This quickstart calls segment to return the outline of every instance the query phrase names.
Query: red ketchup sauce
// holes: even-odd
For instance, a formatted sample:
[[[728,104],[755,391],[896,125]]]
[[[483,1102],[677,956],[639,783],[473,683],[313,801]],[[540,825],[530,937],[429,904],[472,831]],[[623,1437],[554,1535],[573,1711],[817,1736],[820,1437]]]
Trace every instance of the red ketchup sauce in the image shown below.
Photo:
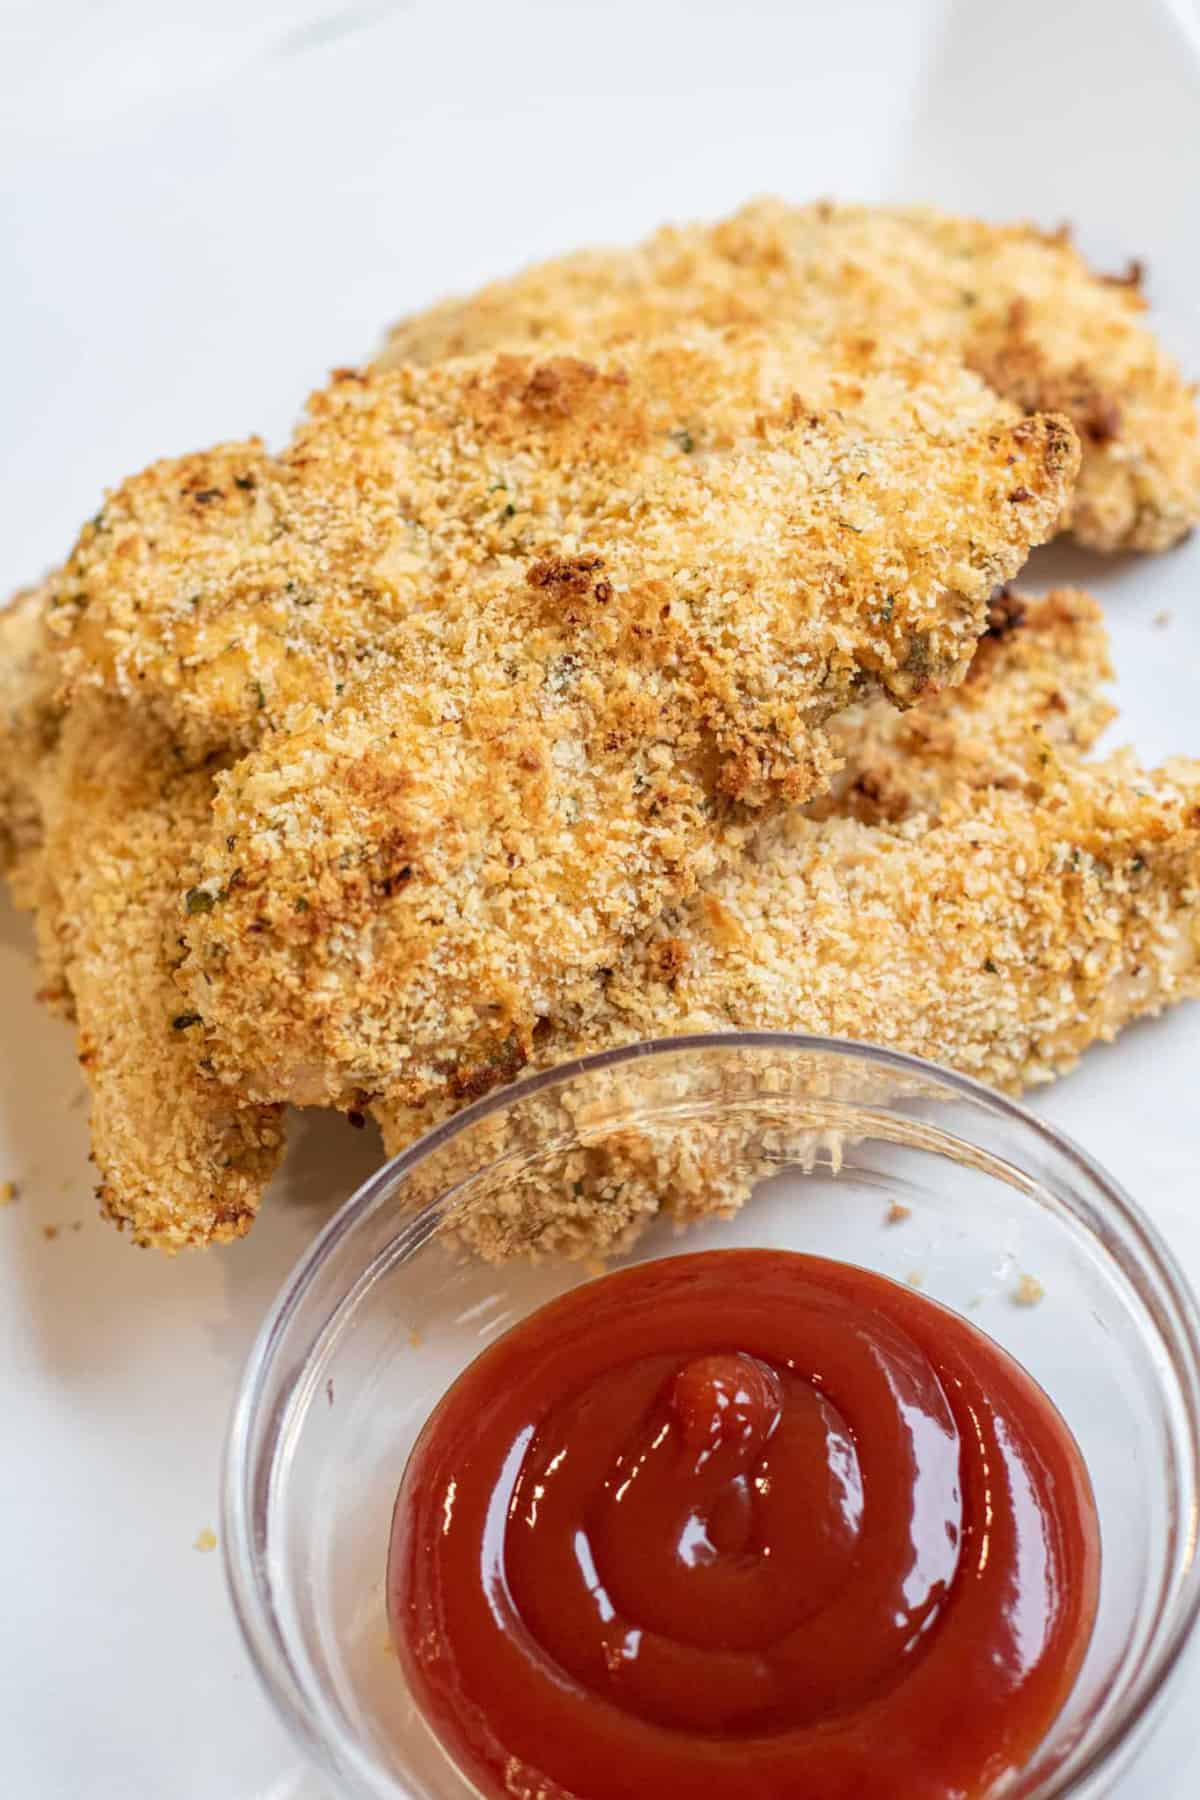
[[[871,1800],[975,1796],[1029,1756],[1063,1705],[1086,1650],[1097,1603],[1100,1540],[1088,1476],[1066,1425],[1038,1386],[984,1334],[922,1295],[862,1269],[789,1252],[738,1250],[672,1257],[587,1283],[528,1318],[480,1356],[444,1396],[413,1451],[395,1507],[387,1575],[391,1634],[416,1700],[453,1758],[484,1794],[560,1799]]]

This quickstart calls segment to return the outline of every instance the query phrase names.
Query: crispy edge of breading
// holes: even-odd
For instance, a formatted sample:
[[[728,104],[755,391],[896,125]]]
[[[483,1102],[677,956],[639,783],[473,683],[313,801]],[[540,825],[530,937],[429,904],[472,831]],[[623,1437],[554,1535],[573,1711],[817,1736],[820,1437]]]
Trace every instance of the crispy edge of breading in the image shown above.
[[[806,809],[810,819],[849,815],[869,824],[893,824],[918,811],[938,812],[952,786],[1021,789],[1029,783],[1029,730],[1035,727],[1066,753],[1090,751],[1117,713],[1103,687],[1114,677],[1102,608],[1089,594],[1062,588],[1032,603],[1005,589],[992,600],[988,626],[960,688],[903,714],[874,702],[847,711],[831,723],[830,740],[843,765],[830,791]]]
[[[56,702],[57,666],[44,632],[46,588],[38,586],[18,593],[0,612],[0,874],[7,876],[19,901],[29,888],[41,839],[41,819],[37,793],[39,772],[57,739],[61,714]]]
[[[794,1030],[859,1038],[938,1060],[1011,1091],[1050,1080],[1132,1020],[1200,991],[1200,763],[1177,762],[1147,776],[1127,754],[1084,762],[1109,710],[1094,690],[1110,671],[1099,609],[1085,596],[1062,591],[1026,608],[1020,624],[1010,601],[971,683],[925,704],[926,727],[899,744],[883,714],[858,738],[865,759],[851,768],[845,811],[817,819],[796,814],[765,829],[757,860],[726,874],[660,928],[613,974],[602,1010],[589,1021],[545,1036],[533,1061],[537,1067],[640,1039],[728,1029]],[[486,1257],[615,1254],[662,1210],[680,1221],[735,1210],[772,1165],[838,1149],[827,1132],[737,1131],[646,1127],[637,1071],[614,1074],[605,1100],[587,1088],[600,1129],[580,1130],[579,1099],[555,1095],[481,1123],[461,1147],[444,1150],[416,1184],[420,1201],[454,1172],[456,1155],[475,1168],[528,1138],[532,1153],[449,1221],[458,1239]],[[383,1103],[374,1109],[394,1154],[452,1108]],[[883,804],[872,790],[863,819],[858,776],[883,767],[891,783]],[[537,1143],[572,1142],[560,1158],[537,1158]],[[624,1101],[629,1125],[614,1134],[607,1122]]]
[[[545,263],[414,315],[394,327],[381,360],[427,362],[486,348],[612,341],[696,316],[714,324],[791,320],[806,329],[828,329],[832,320],[872,327],[887,336],[925,332],[950,344],[1001,393],[1028,411],[1061,411],[1071,418],[1084,444],[1083,466],[1068,524],[1080,541],[1100,551],[1166,549],[1200,521],[1200,427],[1194,389],[1146,324],[1139,264],[1117,280],[1094,272],[1063,230],[1048,233],[1031,224],[992,225],[923,208],[877,208],[817,203],[796,208],[768,198],[714,224],[668,227],[631,249],[583,252]]]
[[[180,864],[190,843],[207,825],[213,786],[209,769],[181,769],[161,728],[117,702],[94,696],[76,705],[65,720],[57,747],[42,765],[39,786],[46,830],[26,899],[34,904],[46,995],[76,1019],[79,1060],[91,1096],[90,1125],[101,1210],[140,1243],[166,1250],[235,1239],[247,1231],[282,1152],[281,1107],[242,1104],[199,1068],[193,1020],[182,1008],[172,972],[179,953],[176,919]]]

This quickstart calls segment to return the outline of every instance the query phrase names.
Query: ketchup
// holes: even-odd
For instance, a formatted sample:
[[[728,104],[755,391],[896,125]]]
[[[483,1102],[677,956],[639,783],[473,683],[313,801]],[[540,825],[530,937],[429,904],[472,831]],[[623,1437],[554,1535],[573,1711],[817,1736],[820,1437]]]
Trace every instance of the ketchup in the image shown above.
[[[860,1268],[787,1252],[736,1249],[655,1261],[581,1286],[519,1324],[468,1368],[439,1404],[413,1451],[395,1506],[388,1571],[390,1629],[414,1696],[454,1760],[484,1795],[546,1800],[781,1800],[949,1800],[978,1795],[1030,1755],[1065,1702],[1087,1647],[1097,1604],[1100,1540],[1088,1477],[1072,1435],[1041,1389],[983,1333],[927,1298]]]

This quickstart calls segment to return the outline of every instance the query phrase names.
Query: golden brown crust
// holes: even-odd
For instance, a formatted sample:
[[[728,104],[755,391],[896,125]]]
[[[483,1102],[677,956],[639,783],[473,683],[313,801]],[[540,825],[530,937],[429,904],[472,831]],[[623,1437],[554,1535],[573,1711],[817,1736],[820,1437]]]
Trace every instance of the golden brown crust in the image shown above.
[[[277,1107],[216,1086],[207,1073],[207,982],[198,1005],[173,985],[184,929],[210,943],[220,894],[247,966],[264,978],[256,877],[275,874],[278,795],[296,777],[319,856],[334,864],[328,903],[280,883],[272,905],[332,954],[336,1003],[353,1009],[357,968],[341,955],[356,917],[370,938],[441,859],[447,909],[422,916],[401,957],[443,946],[452,967],[470,931],[476,877],[493,871],[498,901],[460,967],[450,1052],[434,1083],[458,1101],[517,1071],[537,1017],[504,962],[511,923],[525,954],[548,922],[537,884],[549,876],[550,919],[563,963],[585,936],[570,915],[581,895],[616,946],[739,844],[755,813],[820,790],[834,768],[822,721],[869,679],[907,699],[958,672],[983,621],[984,593],[1050,528],[1069,491],[1077,450],[1056,420],[1018,421],[957,366],[852,340],[815,354],[764,338],[697,333],[694,340],[600,361],[506,358],[444,373],[338,377],[280,459],[251,442],[155,466],[114,493],[62,569],[1,626],[9,647],[0,732],[15,751],[2,811],[19,899],[38,910],[45,997],[78,1016],[105,1207],[141,1240],[172,1248],[241,1234],[280,1151]],[[296,1000],[302,1027],[323,1032],[323,999],[307,982],[269,995],[255,1028]],[[545,839],[581,793],[595,806],[557,865]],[[339,1099],[357,1101],[354,1020],[346,1059],[332,1063]],[[494,1010],[477,1029],[480,956]],[[595,986],[596,941],[587,939],[582,987]],[[311,751],[331,778],[309,787]],[[213,836],[214,776],[227,769]],[[262,830],[246,812],[268,802]]]
[[[1180,762],[1147,776],[1125,755],[1088,765],[1080,756],[1104,720],[1094,688],[1109,672],[1098,607],[1081,595],[1063,593],[1029,606],[1025,622],[992,644],[973,680],[899,720],[876,707],[859,724],[842,808],[792,814],[765,827],[746,862],[705,883],[696,897],[671,913],[618,965],[594,1011],[543,1035],[530,1061],[539,1066],[642,1038],[727,1029],[781,1029],[858,1038],[932,1058],[1011,1091],[1049,1080],[1133,1018],[1200,991],[1200,764]],[[484,1254],[599,1254],[618,1248],[662,1207],[683,1218],[739,1204],[759,1170],[685,1138],[664,1145],[632,1130],[627,1142],[582,1152],[570,1189],[532,1188],[480,1212],[465,1233]],[[398,1150],[452,1106],[408,1107],[402,1099],[376,1105],[389,1150]],[[861,805],[861,777],[885,769],[896,803]]]
[[[255,490],[273,520],[286,489],[291,528],[239,553],[196,610],[245,620],[235,644],[249,656],[252,582],[278,596],[309,542],[325,544],[324,586],[289,654],[292,682],[310,685],[313,705],[281,704],[288,720],[219,781],[212,838],[191,879],[185,995],[204,1018],[217,1068],[260,1098],[356,1105],[361,1091],[467,1083],[528,1053],[537,1024],[578,1001],[629,940],[739,847],[754,814],[809,800],[833,774],[824,722],[872,684],[904,704],[960,675],[985,624],[988,596],[1055,527],[1077,470],[1077,442],[1063,420],[1015,417],[959,366],[850,338],[823,343],[701,331],[597,360],[508,358],[344,379],[313,401],[309,423]],[[188,733],[215,720],[203,667],[182,656],[173,613],[148,632],[148,603],[195,533],[188,504],[153,536],[119,527],[102,563],[84,569],[83,638],[99,605],[123,681],[135,666],[146,702]],[[342,650],[334,628],[388,588],[395,614],[374,672],[329,690]],[[252,703],[231,726],[240,738],[277,713],[276,690],[263,662],[264,708]]]
[[[634,347],[604,359],[504,357],[432,371],[340,372],[279,458],[252,441],[156,465],[118,487],[50,583],[50,615],[69,692],[99,686],[151,707],[172,726],[188,753],[253,744],[267,731],[332,708],[429,630],[430,613],[462,616],[497,594],[540,585],[545,623],[583,624],[595,611],[553,577],[554,561],[622,551],[624,587],[616,610],[650,653],[678,633],[677,611],[692,604],[691,589],[658,595],[649,582],[680,578],[690,531],[700,571],[746,575],[755,559],[735,548],[752,530],[795,540],[809,529],[797,515],[770,512],[805,500],[826,459],[837,460],[844,498],[866,503],[867,542],[854,505],[815,517],[807,546],[809,578],[847,566],[880,582],[909,572],[889,559],[885,528],[911,482],[917,450],[934,455],[933,500],[920,521],[946,577],[953,574],[935,539],[947,501],[982,507],[980,548],[964,572],[965,602],[921,620],[903,590],[871,635],[871,672],[904,699],[962,664],[969,651],[974,590],[1048,535],[1070,497],[1078,451],[1062,424],[1036,419],[1022,439],[1011,411],[950,359],[878,348],[853,336],[818,344],[743,332],[728,337],[697,328],[687,340]],[[943,486],[954,447],[971,445],[952,497]],[[1005,507],[994,518],[1000,457],[1013,449]],[[596,605],[612,580],[596,571]]]
[[[282,1152],[281,1108],[243,1105],[198,1066],[195,1021],[181,1005],[172,972],[182,953],[177,926],[180,862],[209,819],[213,772],[181,765],[162,728],[117,702],[96,696],[71,709],[56,747],[41,763],[38,785],[46,830],[27,900],[35,906],[46,997],[77,1019],[79,1059],[91,1094],[91,1135],[102,1209],[140,1243],[172,1250],[191,1244],[228,1241],[245,1234]]]
[[[1102,687],[1113,675],[1101,609],[1092,597],[1074,590],[1059,590],[1041,600],[1027,603],[1006,592],[992,603],[989,629],[980,643],[963,684],[954,692],[901,714],[877,703],[849,709],[830,724],[831,742],[844,763],[830,791],[808,807],[809,818],[853,817],[867,824],[893,824],[920,812],[937,812],[954,786],[1022,791],[1029,787],[1029,732],[1035,728],[1064,753],[1089,751],[1116,713]]]
[[[789,324],[811,333],[858,329],[909,341],[932,336],[983,374],[996,390],[1028,411],[1062,412],[1072,419],[1084,445],[1083,466],[1069,523],[1080,540],[1097,549],[1164,549],[1200,520],[1200,435],[1194,393],[1146,326],[1140,281],[1095,275],[1064,233],[1047,234],[1029,225],[993,226],[920,208],[895,209],[817,204],[798,208],[760,200],[716,225],[665,229],[632,250],[586,252],[539,266],[401,322],[392,333],[383,361],[428,361],[500,347],[620,341],[697,319],[713,325]]]

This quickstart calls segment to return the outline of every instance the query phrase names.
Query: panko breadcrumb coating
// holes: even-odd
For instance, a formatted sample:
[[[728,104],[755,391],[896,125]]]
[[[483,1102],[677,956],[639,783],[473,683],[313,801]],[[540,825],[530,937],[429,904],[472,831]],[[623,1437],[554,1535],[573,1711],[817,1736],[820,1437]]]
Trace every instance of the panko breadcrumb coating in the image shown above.
[[[621,552],[623,580],[611,613],[658,652],[695,616],[691,636],[753,626],[735,593],[700,604],[707,580],[751,581],[777,552],[816,587],[827,610],[843,567],[871,592],[873,616],[833,625],[812,652],[808,688],[821,652],[837,666],[816,672],[834,692],[848,663],[906,700],[963,667],[977,634],[977,594],[983,579],[999,580],[1057,525],[1077,472],[1077,448],[1060,422],[1037,419],[1021,434],[1018,414],[950,358],[878,348],[860,337],[799,344],[792,335],[695,330],[686,339],[634,346],[600,359],[491,357],[426,372],[340,372],[278,458],[253,441],[154,465],[113,492],[49,584],[49,621],[69,691],[98,687],[133,698],[169,721],[189,753],[253,745],[267,732],[336,706],[396,655],[411,661],[443,616],[469,616],[506,593],[519,612],[541,591],[541,615],[589,626],[617,571],[581,568],[588,555]],[[704,639],[704,685],[713,686],[726,645]],[[799,515],[827,474],[836,481],[810,523]],[[951,507],[964,521],[945,551],[937,540]],[[893,554],[885,536],[901,517],[909,555]],[[797,627],[819,611],[816,600],[791,618]],[[676,584],[668,595],[645,591],[662,579]],[[925,490],[913,477],[929,461]]]
[[[1061,592],[1040,603],[1004,605],[966,683],[901,718],[873,708],[860,722],[840,801],[770,822],[746,862],[705,883],[697,896],[667,916],[621,961],[592,1015],[543,1035],[531,1061],[542,1066],[640,1039],[718,1030],[789,1030],[854,1038],[925,1056],[1011,1091],[1048,1081],[1131,1020],[1200,991],[1200,763],[1180,762],[1146,775],[1126,753],[1091,764],[1082,758],[1108,717],[1095,685],[1110,672],[1098,607],[1083,595]],[[681,1219],[738,1206],[772,1157],[714,1138],[699,1126],[655,1137],[635,1129],[573,1158],[569,1181],[531,1179],[496,1194],[461,1226],[461,1234],[484,1255],[611,1253],[662,1209]],[[389,1151],[403,1147],[448,1109],[376,1104]]]
[[[998,798],[1028,823],[1031,767],[1044,753],[1075,767],[1110,715],[1097,685],[1110,671],[1097,607],[1067,593],[1029,607],[1003,599],[964,685],[901,716],[882,703],[841,715],[831,729],[850,757],[836,803],[825,799],[763,851],[745,886],[764,882],[771,915],[763,952],[738,958],[695,901],[645,946],[625,956],[610,985],[611,1009],[585,1025],[579,1017],[536,1047],[537,1062],[664,1030],[693,1027],[760,1022],[819,1029],[833,988],[849,987],[838,1018],[847,1031],[874,1026],[889,1043],[926,1048],[912,994],[900,1018],[879,1013],[893,998],[878,968],[897,935],[896,871],[962,891],[980,854],[972,822],[987,823],[998,863],[1010,858],[1009,821],[992,809]],[[212,774],[182,767],[167,738],[116,704],[91,702],[76,713],[43,781],[50,827],[42,875],[40,931],[48,982],[77,990],[85,1068],[95,1096],[94,1141],[106,1208],[130,1223],[136,1240],[170,1248],[241,1234],[279,1151],[276,1109],[243,1106],[200,1068],[197,1023],[180,1010],[174,983],[180,860],[205,826]],[[1137,851],[1144,890],[1136,900],[1117,882],[1090,988],[1054,982],[1053,970],[1094,950],[1068,903],[1080,880],[1070,836],[1013,925],[1021,945],[1041,921],[1049,960],[1005,967],[1006,984],[961,956],[939,1022],[951,1061],[1009,1085],[1046,1078],[1095,1037],[1196,987],[1188,958],[1196,896],[1195,831],[1167,813],[1153,855]],[[727,1143],[657,1142],[632,1132],[614,1157],[612,1144],[572,1160],[573,1191],[535,1188],[480,1216],[467,1236],[489,1256],[526,1251],[596,1254],[615,1248],[662,1206],[683,1218],[738,1202],[761,1169]],[[847,902],[869,891],[876,866],[879,909],[861,926],[864,942],[882,928],[882,950],[856,1003],[858,946]],[[849,831],[858,892],[821,891],[812,871],[829,878],[818,843]],[[398,1148],[454,1105],[442,1095],[421,1110],[380,1106],[390,1148]],[[920,902],[926,922],[903,967],[917,965],[922,1005],[929,1003],[930,935],[941,931],[937,888]],[[1147,844],[1155,843],[1154,822],[1134,775],[1118,769],[1119,793],[1139,808]],[[680,982],[692,948],[712,958],[703,982]],[[843,926],[825,979],[820,972],[840,906]],[[1145,952],[1171,940],[1182,946],[1178,964]],[[1103,972],[1116,962],[1128,974],[1103,989]],[[1006,998],[999,1031],[985,1009]],[[1195,770],[1181,768],[1180,793],[1195,786]],[[987,923],[959,899],[975,930]]]
[[[282,1152],[281,1107],[244,1105],[201,1070],[197,1056],[196,1021],[182,1007],[172,971],[182,954],[177,925],[181,857],[208,824],[212,793],[212,771],[181,766],[161,725],[106,697],[93,697],[68,712],[58,745],[42,763],[39,784],[46,831],[25,898],[35,905],[46,998],[76,1019],[79,1057],[91,1095],[90,1128],[102,1209],[121,1226],[128,1222],[135,1241],[173,1250],[187,1244],[224,1241],[244,1235]]]
[[[402,321],[394,330],[382,360],[427,362],[498,347],[612,342],[677,326],[682,321],[789,325],[807,333],[862,329],[886,338],[936,337],[981,373],[994,389],[1026,410],[1061,412],[1071,418],[1084,446],[1083,466],[1068,524],[1080,541],[1099,550],[1162,550],[1200,520],[1200,434],[1194,392],[1145,324],[1139,271],[1115,280],[1093,272],[1062,230],[1049,235],[1028,224],[995,226],[922,208],[881,208],[820,203],[797,208],[765,199],[716,224],[664,229],[635,249],[585,252],[545,264]]]
[[[342,376],[281,460],[247,444],[156,467],[115,493],[47,587],[1,616],[4,852],[19,901],[37,909],[45,996],[78,1017],[104,1207],[141,1241],[168,1248],[240,1235],[280,1152],[279,1111],[212,1082],[200,1018],[173,984],[183,927],[204,916],[209,896],[194,861],[210,823],[214,776],[248,743],[334,712],[386,665],[411,668],[423,631],[410,623],[417,593],[456,623],[452,652],[472,628],[471,607],[448,583],[508,575],[572,639],[552,671],[570,687],[586,622],[576,617],[578,568],[553,549],[580,550],[555,483],[572,461],[608,457],[594,485],[613,489],[618,445],[642,488],[611,503],[636,509],[647,563],[679,521],[681,496],[715,493],[721,506],[745,503],[742,530],[799,532],[753,515],[750,472],[773,459],[809,483],[821,453],[853,463],[857,505],[907,508],[914,581],[884,594],[855,637],[830,620],[812,693],[793,725],[803,752],[788,765],[786,744],[761,768],[714,714],[756,704],[770,722],[777,636],[756,644],[761,695],[720,683],[724,647],[679,630],[672,641],[702,665],[691,689],[704,697],[716,796],[707,830],[734,845],[761,787],[774,804],[824,781],[834,765],[818,723],[870,675],[905,699],[955,671],[981,622],[979,592],[1049,528],[1074,472],[1071,436],[1051,420],[1024,426],[956,368],[850,343],[818,369],[811,359],[702,335],[688,351],[665,350],[631,398],[620,369],[493,360],[454,379]],[[417,510],[436,496],[449,454],[503,463],[474,513],[479,476],[431,574],[433,534]],[[919,541],[923,507],[932,532],[923,456],[953,477],[941,501],[962,503],[970,553]],[[644,754],[643,782],[665,835],[673,788],[635,693],[616,723]],[[848,504],[820,576],[864,569],[874,549]],[[431,468],[425,488],[396,474],[418,440]],[[622,591],[610,611],[636,649],[641,618]],[[799,378],[834,414],[802,413],[792,396]],[[984,532],[975,513],[999,478],[1006,490]],[[405,447],[391,430],[405,410],[425,425]],[[758,565],[735,546],[722,565],[750,578]],[[785,673],[793,695],[805,680],[804,643]],[[810,535],[817,555],[831,522],[818,506]],[[755,401],[748,451],[731,448]],[[725,602],[740,619],[753,617],[736,591]],[[383,570],[360,565],[383,542]],[[786,393],[783,423],[765,409]],[[528,443],[542,447],[540,488]],[[635,674],[656,670],[657,644]],[[691,425],[675,424],[685,396]]]
[[[285,668],[307,669],[315,704],[220,777],[211,838],[180,917],[192,951],[180,980],[219,1073],[259,1099],[355,1105],[381,1087],[463,1092],[528,1054],[539,1022],[560,1016],[629,942],[739,846],[751,816],[819,794],[833,774],[825,721],[867,689],[881,687],[903,705],[962,673],[985,621],[988,596],[1056,526],[1078,467],[1078,444],[1064,420],[1018,417],[961,367],[851,339],[824,343],[700,331],[598,360],[503,358],[344,378],[313,401],[309,423],[254,493],[267,525],[252,561],[254,583],[275,595],[307,580],[307,544],[330,544],[321,588]],[[83,624],[99,608],[119,672],[137,667],[147,705],[191,723],[203,671],[180,662],[171,620],[149,637],[148,608],[192,532],[190,499],[179,509],[180,538],[119,535],[102,569],[84,569]],[[329,621],[375,605],[386,589],[395,605],[385,664],[332,699],[340,649]],[[195,611],[244,623],[229,652],[251,656],[244,546],[220,583],[211,575]],[[126,572],[146,603],[121,635],[114,596]],[[261,662],[264,708],[251,703],[246,725],[278,704],[273,678]],[[277,489],[289,493],[289,530],[275,534]]]
[[[808,806],[808,818],[852,817],[869,824],[895,824],[918,813],[937,814],[956,787],[1016,789],[1026,786],[1030,728],[1035,728],[1064,753],[1090,751],[1117,713],[1103,685],[1113,679],[1107,633],[1099,603],[1079,590],[1063,589],[1032,602],[1005,589],[989,607],[989,625],[960,689],[902,714],[877,702],[849,709],[831,723],[830,740],[844,762],[829,792]]]

